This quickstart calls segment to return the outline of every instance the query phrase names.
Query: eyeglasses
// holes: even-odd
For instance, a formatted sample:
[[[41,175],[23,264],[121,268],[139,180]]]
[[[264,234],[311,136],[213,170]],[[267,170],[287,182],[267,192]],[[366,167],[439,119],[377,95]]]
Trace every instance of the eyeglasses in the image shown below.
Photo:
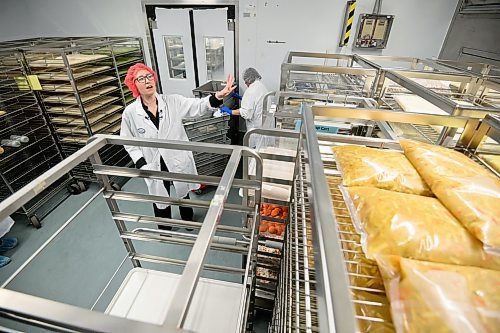
[[[152,73],[145,75],[144,76],[140,76],[135,79],[135,81],[141,83],[145,83],[147,78],[148,82],[149,81],[153,80],[154,76],[154,74],[150,74]]]

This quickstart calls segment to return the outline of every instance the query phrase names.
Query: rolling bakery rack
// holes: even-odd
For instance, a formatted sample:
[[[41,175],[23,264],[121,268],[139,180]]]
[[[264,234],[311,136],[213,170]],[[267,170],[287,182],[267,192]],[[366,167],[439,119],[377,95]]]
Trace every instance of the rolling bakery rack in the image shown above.
[[[263,243],[258,246],[256,265],[256,281],[255,304],[256,308],[270,311],[274,308],[280,268],[282,264],[283,253],[289,226],[290,204],[293,199],[292,194],[297,160],[296,156],[299,133],[292,131],[260,128],[248,131],[244,138],[244,145],[248,147],[251,136],[257,136],[257,145],[256,149],[262,159],[262,179],[261,204],[259,209],[260,225],[258,232],[258,239]],[[244,178],[255,179],[255,162],[245,157],[243,161],[243,172]],[[255,194],[248,190],[242,190],[243,201],[255,202]],[[243,223],[250,224],[244,220]]]
[[[124,79],[128,68],[133,64],[144,61],[141,38],[117,38],[95,37],[93,38],[74,38],[51,40],[41,39],[30,42],[29,46],[23,46],[24,61],[31,74],[37,76],[42,86],[40,94],[45,109],[53,126],[65,156],[72,154],[82,147],[93,134],[114,134],[119,133],[122,112],[126,106],[135,100],[124,84]],[[116,165],[126,165],[132,162],[123,147],[104,147],[102,159]],[[96,181],[89,162],[85,162],[72,171],[75,177],[82,181]]]
[[[2,201],[60,162],[64,157],[38,102],[36,95],[29,85],[26,72],[22,62],[22,54],[17,51],[0,51],[0,138],[2,142],[0,150],[0,201]],[[19,211],[27,216],[28,221],[37,228],[41,226],[40,220],[62,201],[67,197],[63,194],[59,194],[60,190],[71,184],[76,185],[71,175],[66,175],[28,202],[19,207]]]
[[[140,38],[113,37],[49,37],[0,42],[2,81],[2,102],[0,121],[6,124],[1,133],[2,139],[10,139],[10,135],[25,136],[29,143],[22,143],[20,147],[1,146],[5,153],[1,155],[0,166],[2,186],[1,199],[5,198],[59,162],[85,145],[89,137],[96,133],[119,133],[122,110],[135,99],[123,83],[129,65],[143,61],[142,43]],[[96,181],[89,162],[83,162],[80,166],[72,170],[65,180],[49,189],[20,209],[34,226],[40,227],[40,220],[66,197],[64,186],[71,193],[76,194],[86,190],[88,181]],[[103,147],[103,159],[115,165],[126,165],[132,162],[123,147]],[[24,174],[17,166],[21,164],[26,167]],[[121,187],[115,180],[112,185],[117,188]]]

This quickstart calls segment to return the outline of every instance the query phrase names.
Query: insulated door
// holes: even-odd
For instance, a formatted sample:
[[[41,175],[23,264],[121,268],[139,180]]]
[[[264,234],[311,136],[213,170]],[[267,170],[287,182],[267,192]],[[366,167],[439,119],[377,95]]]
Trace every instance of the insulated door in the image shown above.
[[[195,75],[193,50],[192,45],[190,17],[189,16],[190,9],[172,9],[156,8],[157,28],[153,30],[154,41],[162,90],[163,93],[174,94],[180,94],[186,96],[193,96],[192,91],[195,87]]]
[[[234,74],[234,31],[228,29],[227,12],[227,8],[220,8],[216,9],[194,9],[193,13],[194,29],[198,74],[200,85],[212,80],[216,80],[220,81],[225,80],[229,72]]]

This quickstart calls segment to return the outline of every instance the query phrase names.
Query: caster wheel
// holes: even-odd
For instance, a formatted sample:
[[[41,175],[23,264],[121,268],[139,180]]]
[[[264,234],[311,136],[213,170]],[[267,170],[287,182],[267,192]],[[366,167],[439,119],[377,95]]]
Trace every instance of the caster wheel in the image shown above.
[[[86,183],[85,183],[82,181],[78,181],[77,184],[81,192],[83,192],[87,190],[88,189]]]
[[[41,224],[39,218],[35,215],[33,215],[29,217],[29,220],[32,225],[36,228],[38,229],[41,228]]]
[[[78,184],[77,183],[73,183],[69,185],[68,184],[67,188],[70,194],[76,195],[81,193],[81,190]]]
[[[113,182],[110,184],[113,190],[117,191],[121,191],[121,186],[116,183]]]
[[[199,195],[203,194],[203,190],[202,189],[198,189],[193,192],[198,195]]]

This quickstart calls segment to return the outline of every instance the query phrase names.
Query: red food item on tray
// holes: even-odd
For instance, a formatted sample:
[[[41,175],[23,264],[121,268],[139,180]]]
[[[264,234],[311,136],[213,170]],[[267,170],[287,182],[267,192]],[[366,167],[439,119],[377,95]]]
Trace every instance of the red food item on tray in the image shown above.
[[[285,225],[282,223],[278,222],[274,222],[263,220],[262,220],[259,227],[259,232],[260,234],[264,234],[266,233],[274,235],[283,236],[284,234],[285,229]]]
[[[265,216],[271,217],[279,219],[286,219],[288,216],[288,207],[279,205],[266,203],[262,203],[261,206],[260,211],[260,215]]]

